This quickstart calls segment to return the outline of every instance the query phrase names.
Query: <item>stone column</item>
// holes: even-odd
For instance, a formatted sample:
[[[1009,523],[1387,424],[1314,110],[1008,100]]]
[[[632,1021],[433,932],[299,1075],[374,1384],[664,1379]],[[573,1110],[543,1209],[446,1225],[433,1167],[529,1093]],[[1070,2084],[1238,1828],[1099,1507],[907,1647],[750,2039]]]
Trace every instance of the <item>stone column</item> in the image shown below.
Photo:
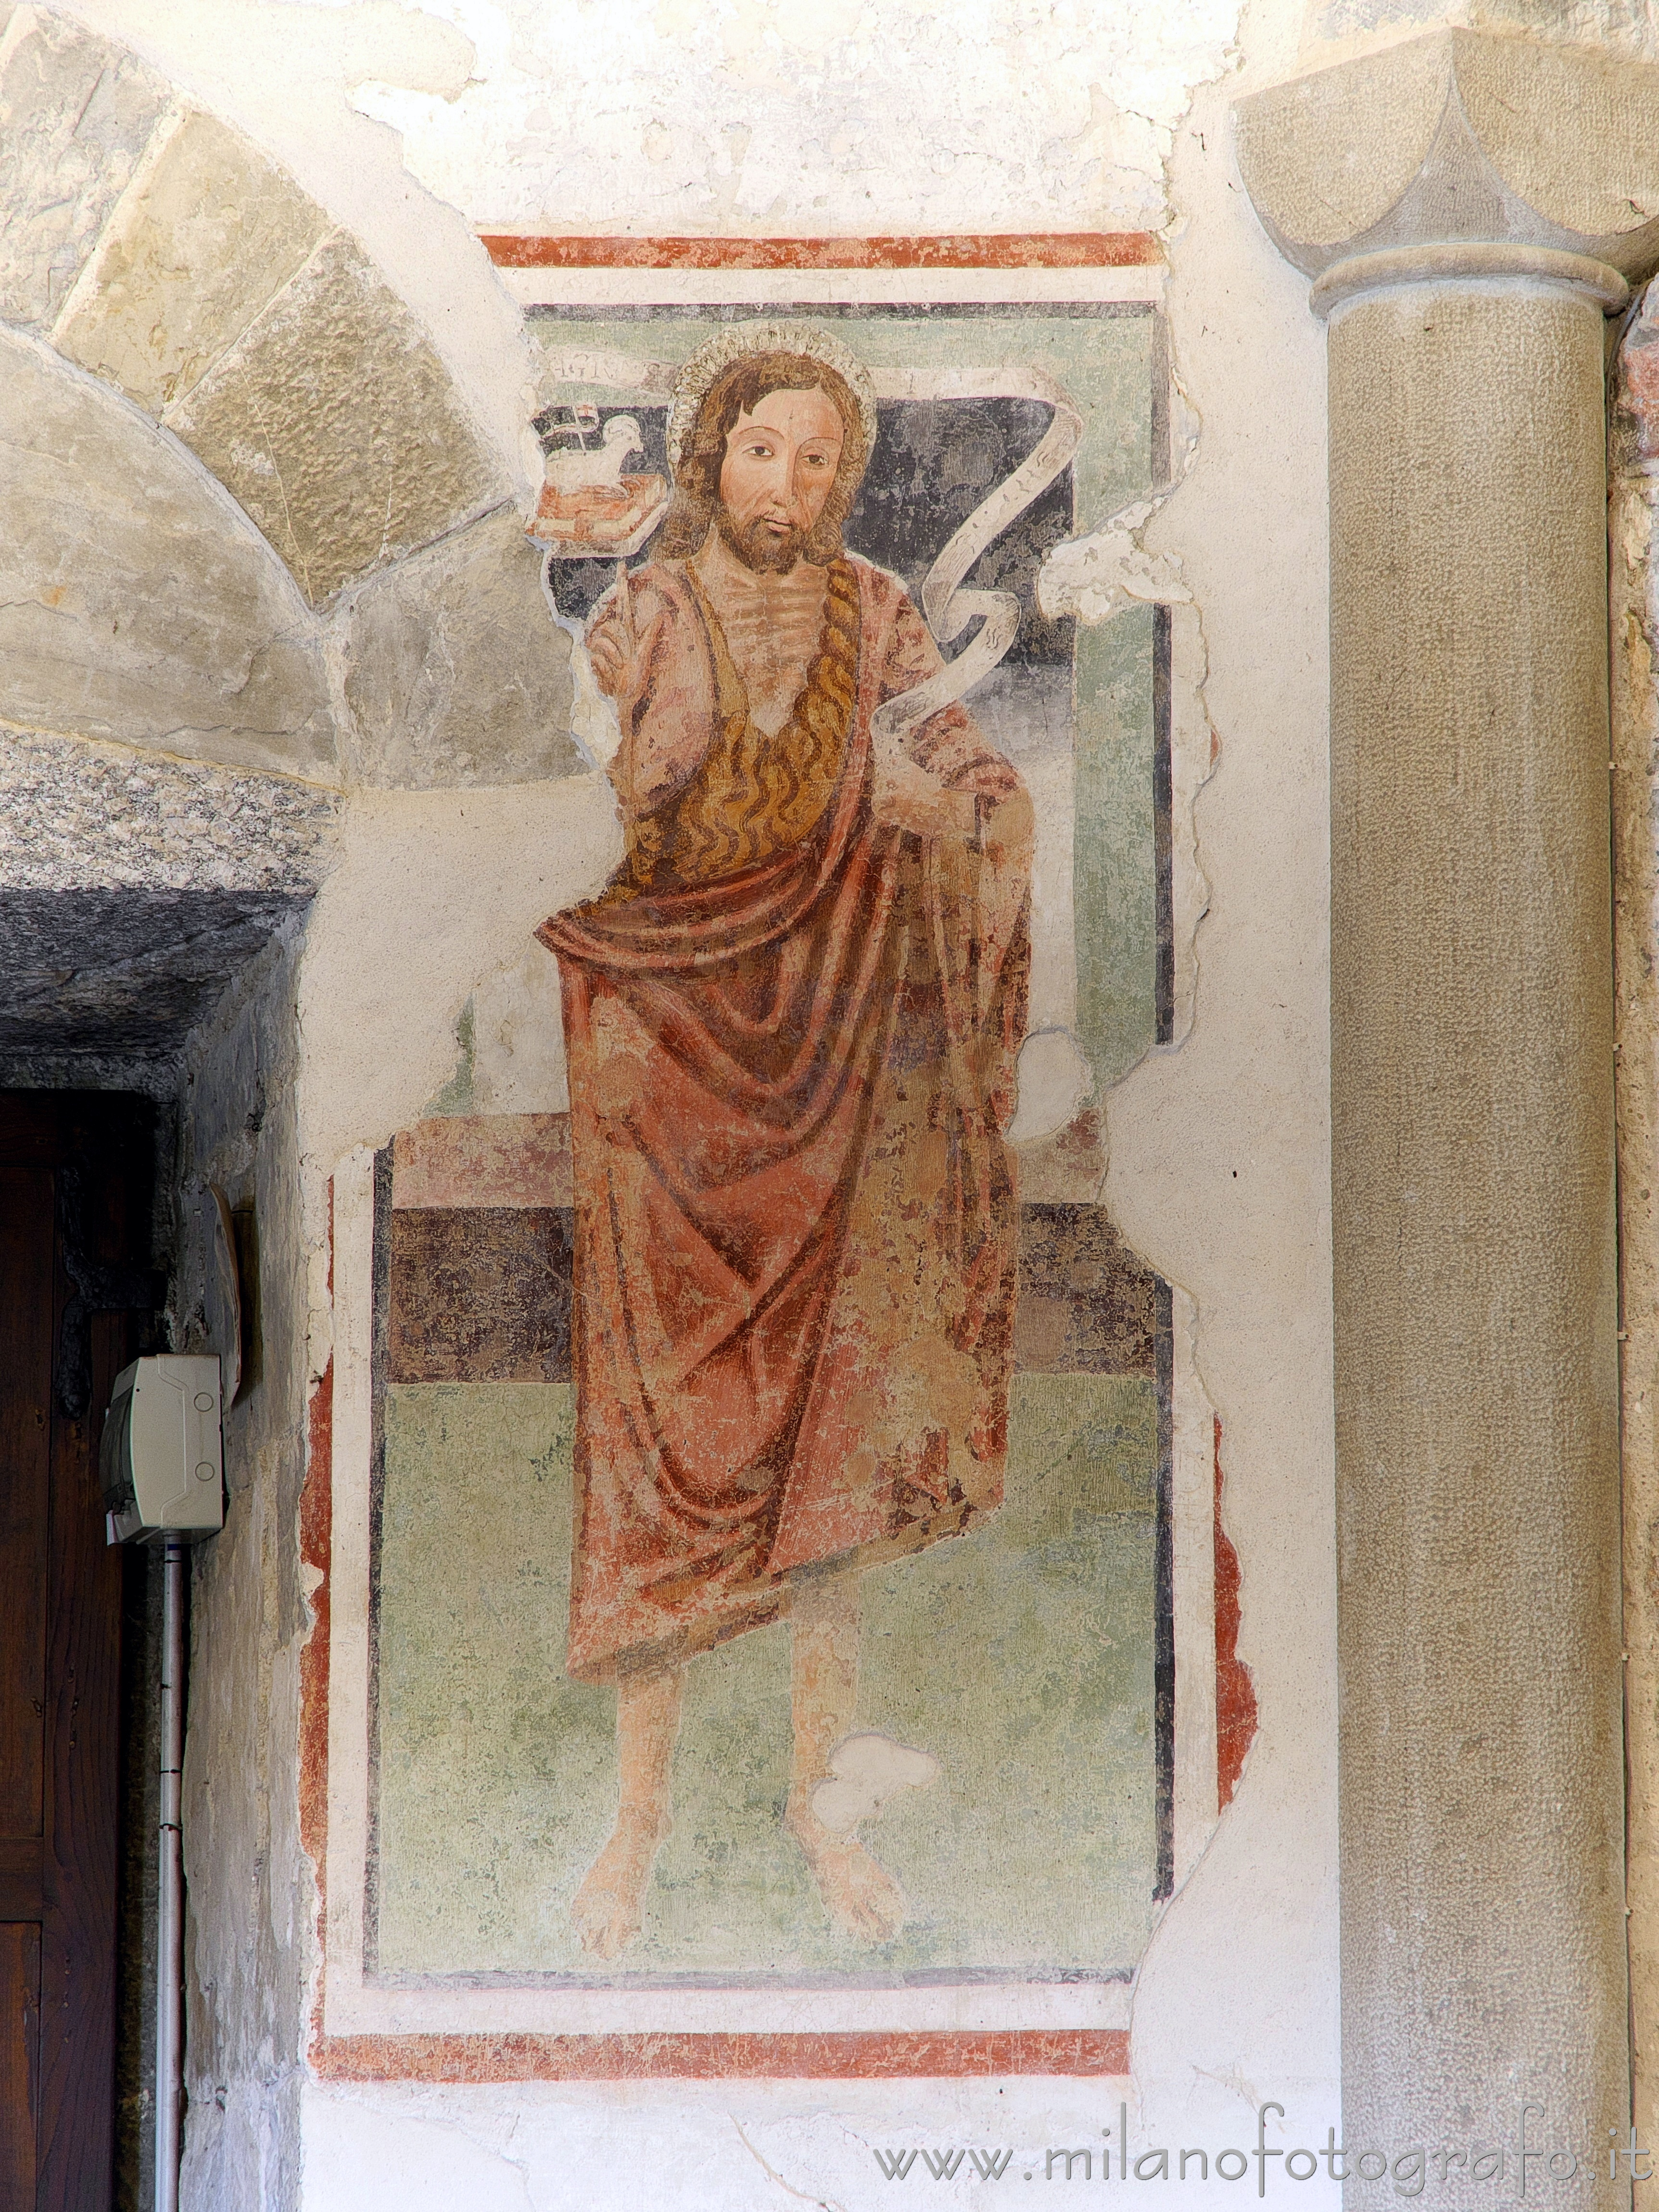
[[[1312,309],[1328,322],[1331,569],[1332,1130],[1340,1601],[1344,2134],[1350,2152],[1509,2143],[1509,2201],[1522,2106],[1530,2142],[1605,2161],[1609,2129],[1629,2124],[1622,1776],[1617,1316],[1610,933],[1604,325],[1659,258],[1659,74],[1590,51],[1458,30],[1433,33],[1248,98],[1237,108],[1240,164],[1259,216],[1281,252],[1313,277]],[[1431,2201],[1489,2204],[1494,2187],[1452,2168]]]
[[[1626,1759],[1626,1900],[1629,1910],[1633,2122],[1642,2143],[1659,2141],[1659,859],[1654,834],[1659,823],[1659,635],[1654,619],[1659,574],[1659,287],[1653,287],[1626,328],[1615,369],[1609,506],[1613,826],[1615,1037],[1620,1183]]]

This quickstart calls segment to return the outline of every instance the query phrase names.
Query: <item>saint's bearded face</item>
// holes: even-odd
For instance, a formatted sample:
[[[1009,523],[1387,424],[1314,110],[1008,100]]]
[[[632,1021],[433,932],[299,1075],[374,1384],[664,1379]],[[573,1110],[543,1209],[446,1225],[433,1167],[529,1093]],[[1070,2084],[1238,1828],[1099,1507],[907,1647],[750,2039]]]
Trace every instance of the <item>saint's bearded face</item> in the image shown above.
[[[825,392],[781,390],[763,395],[752,413],[740,415],[728,434],[720,477],[716,524],[723,542],[745,566],[757,572],[787,574],[793,569],[835,486],[845,434],[839,411]]]

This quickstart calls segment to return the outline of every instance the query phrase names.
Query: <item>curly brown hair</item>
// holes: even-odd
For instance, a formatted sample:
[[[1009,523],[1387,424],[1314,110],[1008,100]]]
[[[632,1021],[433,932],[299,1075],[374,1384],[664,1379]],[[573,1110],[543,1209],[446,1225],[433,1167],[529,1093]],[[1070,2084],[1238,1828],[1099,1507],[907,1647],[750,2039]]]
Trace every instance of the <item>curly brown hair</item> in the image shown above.
[[[702,402],[676,471],[674,493],[658,549],[665,557],[690,557],[702,550],[720,500],[719,482],[730,432],[741,416],[750,413],[768,394],[778,391],[823,391],[834,404],[843,426],[843,442],[835,483],[822,512],[801,546],[805,559],[819,566],[842,553],[842,530],[868,459],[860,409],[846,381],[834,368],[806,354],[768,351],[738,359],[714,380]]]

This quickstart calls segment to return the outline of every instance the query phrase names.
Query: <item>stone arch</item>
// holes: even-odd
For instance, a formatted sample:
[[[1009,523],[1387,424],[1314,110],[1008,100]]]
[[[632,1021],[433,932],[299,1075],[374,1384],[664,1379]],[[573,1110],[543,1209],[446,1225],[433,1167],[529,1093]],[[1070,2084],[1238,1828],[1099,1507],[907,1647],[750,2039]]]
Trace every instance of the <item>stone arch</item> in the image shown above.
[[[0,328],[0,434],[5,444],[5,530],[0,533],[0,700],[6,721],[37,732],[106,739],[328,783],[336,776],[333,717],[319,630],[289,572],[218,480],[104,383],[70,370],[46,345],[13,328]]]
[[[185,100],[140,57],[46,8],[18,6],[0,30],[0,190],[9,212],[0,250],[0,354],[8,382],[6,474],[33,483],[33,544],[7,532],[0,638],[0,721],[21,730],[100,738],[331,786],[532,781],[580,765],[568,738],[568,647],[547,623],[503,468],[421,325],[351,236],[240,131]],[[422,665],[432,630],[441,633],[435,682]],[[72,464],[52,442],[70,436]]]
[[[0,1080],[171,1085],[173,1055],[234,973],[310,899],[329,864],[341,799],[362,785],[427,788],[538,781],[580,769],[568,732],[568,642],[549,622],[502,459],[481,432],[422,325],[348,232],[241,132],[185,100],[140,57],[47,8],[0,3]]]

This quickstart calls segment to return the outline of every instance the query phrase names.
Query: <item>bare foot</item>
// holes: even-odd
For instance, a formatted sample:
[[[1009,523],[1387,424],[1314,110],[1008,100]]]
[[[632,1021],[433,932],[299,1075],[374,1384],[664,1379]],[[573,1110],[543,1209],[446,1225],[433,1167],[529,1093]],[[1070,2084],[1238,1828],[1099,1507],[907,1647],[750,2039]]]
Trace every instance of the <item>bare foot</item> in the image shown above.
[[[906,1917],[906,1903],[897,1883],[854,1838],[833,1835],[815,1815],[803,1793],[791,1791],[784,1823],[802,1850],[831,1917],[858,1940],[872,1944],[889,1941],[898,1933]]]
[[[584,1880],[571,1907],[571,1919],[585,1950],[607,1960],[616,1957],[636,1938],[641,1925],[643,1901],[666,1825],[658,1825],[623,1813],[619,1818],[616,1829]]]

